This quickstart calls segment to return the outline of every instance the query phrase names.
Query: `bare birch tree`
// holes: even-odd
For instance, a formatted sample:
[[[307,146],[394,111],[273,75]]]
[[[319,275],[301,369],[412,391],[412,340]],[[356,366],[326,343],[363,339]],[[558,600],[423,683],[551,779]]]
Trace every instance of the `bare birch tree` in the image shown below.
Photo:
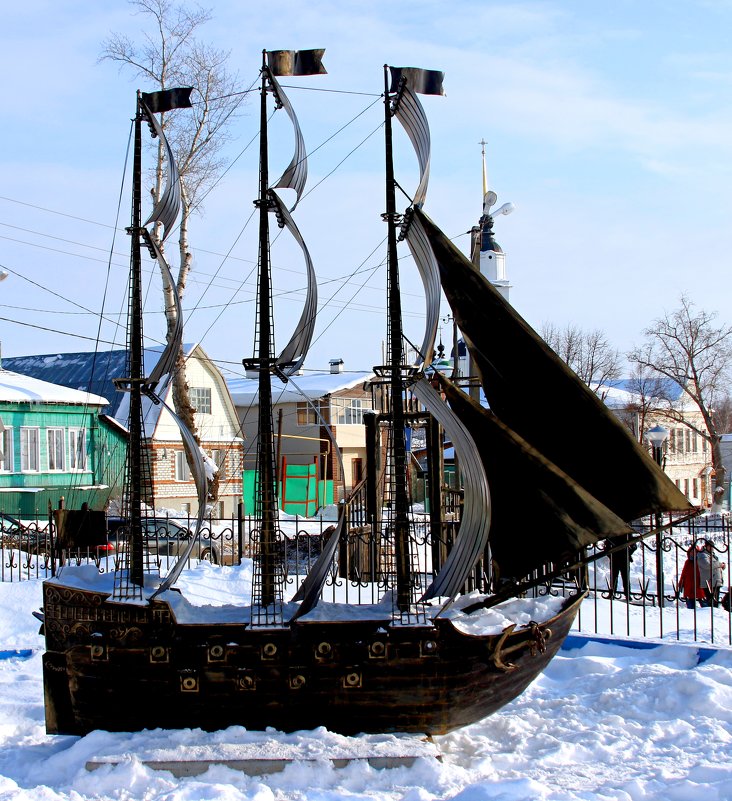
[[[611,381],[619,377],[621,370],[621,354],[609,344],[603,332],[598,329],[587,331],[570,324],[561,330],[551,323],[543,323],[540,333],[543,339],[593,391],[599,393],[603,399],[606,393],[601,390]]]
[[[182,301],[193,262],[189,241],[190,216],[201,208],[202,199],[219,177],[224,167],[221,150],[229,138],[229,126],[242,99],[238,78],[227,71],[228,52],[216,50],[198,41],[195,33],[212,17],[208,11],[197,6],[193,8],[167,0],[131,0],[131,4],[146,21],[138,42],[120,34],[113,34],[103,43],[100,59],[115,62],[158,90],[180,86],[193,86],[193,108],[162,115],[162,125],[176,158],[181,176],[182,212],[178,238],[179,262],[177,289]],[[190,402],[183,351],[181,346],[173,377],[173,400],[176,411],[200,442],[195,424],[195,410]],[[157,201],[162,191],[165,165],[162,144],[158,143],[158,155],[152,189],[153,201]],[[169,336],[176,322],[171,287],[165,286],[166,297],[165,310]],[[213,498],[219,493],[217,478],[212,489]]]
[[[682,295],[679,308],[654,321],[653,325],[645,330],[646,344],[628,354],[628,359],[640,367],[650,370],[667,380],[666,390],[659,394],[659,408],[666,417],[687,426],[709,443],[714,474],[713,508],[719,510],[724,493],[725,473],[720,444],[727,425],[726,412],[729,407],[728,385],[732,371],[732,326],[715,324],[716,314],[697,309],[689,298]],[[680,386],[684,398],[700,411],[703,425],[698,425],[682,412],[669,389],[668,381]]]

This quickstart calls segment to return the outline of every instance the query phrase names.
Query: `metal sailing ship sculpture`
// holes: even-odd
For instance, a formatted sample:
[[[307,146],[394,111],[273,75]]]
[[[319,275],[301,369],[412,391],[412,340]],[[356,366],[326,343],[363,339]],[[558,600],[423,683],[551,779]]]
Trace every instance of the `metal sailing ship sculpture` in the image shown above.
[[[429,127],[417,93],[441,94],[441,73],[385,67],[386,221],[388,229],[388,359],[376,369],[375,393],[384,403],[366,421],[373,456],[381,452],[382,430],[389,448],[381,470],[369,467],[370,514],[358,533],[349,522],[353,498],[342,504],[338,525],[290,599],[286,598],[278,517],[271,407],[273,379],[292,382],[312,339],[317,307],[314,271],[305,244],[277,189],[294,189],[298,201],[306,181],[305,147],[294,112],[277,80],[278,74],[318,74],[322,51],[265,53],[261,77],[258,286],[255,355],[243,364],[258,380],[257,525],[251,533],[255,547],[252,598],[215,611],[195,611],[173,587],[191,552],[186,552],[164,580],[145,571],[141,531],[146,482],[141,427],[143,404],[160,401],[157,387],[174,363],[165,359],[153,375],[145,377],[141,358],[140,245],[144,243],[167,270],[159,243],[140,222],[139,177],[133,198],[130,369],[120,388],[130,393],[131,460],[127,486],[130,549],[110,585],[88,580],[72,567],[44,583],[44,618],[47,650],[43,659],[47,731],[80,735],[97,728],[126,731],[152,727],[221,729],[231,725],[292,730],[322,726],[343,733],[404,731],[438,734],[483,718],[516,697],[548,664],[569,630],[583,596],[580,586],[545,620],[492,632],[469,626],[485,607],[517,595],[533,583],[547,582],[588,544],[630,530],[624,521],[657,510],[686,508],[686,501],[626,431],[513,310],[424,213],[430,162]],[[448,521],[443,513],[440,469],[432,469],[431,506],[420,552],[410,505],[405,428],[423,424],[429,429],[433,464],[439,465],[443,431],[459,454],[463,488],[461,502]],[[289,229],[302,248],[309,278],[305,308],[289,342],[277,356],[273,345],[269,234],[270,216]],[[430,367],[443,289],[466,341],[490,406],[490,412]],[[406,238],[426,290],[426,329],[415,359],[407,360],[401,321],[397,243]],[[268,185],[267,102],[270,95],[294,123],[296,147],[292,161],[273,189]],[[392,155],[392,119],[400,121],[417,153],[421,179],[406,214],[397,213]],[[137,99],[135,164],[140,176],[140,126],[144,119],[163,138],[155,113],[187,104],[163,92]],[[176,173],[169,149],[168,190],[145,225],[160,221],[166,234],[175,220]],[[581,426],[591,426],[609,465],[591,464]],[[349,564],[356,537],[365,537],[368,568]],[[324,585],[344,576],[345,599],[324,600]],[[203,459],[195,471],[202,516],[207,492]],[[540,381],[553,389],[538,405],[530,386]],[[529,523],[517,544],[517,505]],[[622,491],[614,478],[620,464],[627,477]],[[386,503],[374,499],[381,475]],[[359,608],[353,601],[363,590],[368,601]]]

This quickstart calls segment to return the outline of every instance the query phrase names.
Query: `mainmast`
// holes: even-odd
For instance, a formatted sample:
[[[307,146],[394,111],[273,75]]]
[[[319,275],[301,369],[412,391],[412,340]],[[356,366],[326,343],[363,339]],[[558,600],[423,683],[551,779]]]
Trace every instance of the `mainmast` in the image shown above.
[[[259,522],[259,576],[255,576],[252,601],[264,623],[280,622],[281,611],[276,608],[281,602],[276,549],[277,527],[277,501],[271,377],[275,362],[273,354],[272,291],[269,244],[269,211],[273,206],[268,193],[267,99],[269,75],[265,50],[263,52],[260,104],[260,150],[259,193],[255,203],[259,211],[258,282],[257,289],[257,319],[255,339],[256,367],[258,371],[258,389],[259,393],[258,416],[257,481],[255,514]],[[244,362],[248,366],[253,366],[251,362]]]
[[[393,515],[392,520],[395,550],[397,593],[397,607],[404,613],[410,606],[412,581],[410,565],[409,526],[409,499],[407,483],[403,372],[403,334],[397,251],[397,225],[401,218],[396,212],[395,186],[392,143],[392,115],[388,67],[384,66],[386,192],[386,212],[383,216],[388,226],[387,272],[388,292],[387,360],[389,375],[391,422]]]

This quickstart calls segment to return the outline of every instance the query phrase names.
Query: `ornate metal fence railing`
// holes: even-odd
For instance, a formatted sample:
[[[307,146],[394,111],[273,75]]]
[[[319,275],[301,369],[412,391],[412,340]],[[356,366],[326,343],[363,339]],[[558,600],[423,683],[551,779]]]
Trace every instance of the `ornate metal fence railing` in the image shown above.
[[[615,569],[601,547],[588,551],[594,557],[581,580],[589,591],[574,628],[584,633],[732,645],[732,615],[730,611],[730,566],[732,562],[732,527],[729,516],[704,516],[665,528],[661,536],[643,539],[627,561],[627,585],[622,567]],[[0,520],[0,582],[14,582],[43,579],[53,575],[65,564],[94,563],[101,573],[115,569],[119,555],[115,530],[96,546],[58,550],[53,528],[46,519],[19,521],[7,516]],[[337,561],[323,590],[326,602],[379,603],[392,585],[388,556],[388,524],[364,520],[355,504],[344,531]],[[192,535],[199,539],[191,558],[191,567],[203,560],[225,569],[251,557],[249,534],[253,523],[244,516],[227,520],[206,520],[199,533],[192,532],[193,519],[157,517],[148,522],[145,545],[149,563],[165,575]],[[293,595],[335,530],[335,521],[284,516],[281,520],[280,555],[286,583]],[[427,514],[415,516],[412,534],[413,565],[416,579],[426,587],[454,540],[457,523],[446,526],[435,549],[434,532]],[[706,604],[701,580],[697,600],[686,600],[679,582],[689,551],[699,553],[705,544],[724,567],[717,603]],[[528,592],[535,594],[570,594],[577,586],[577,573],[546,581]],[[466,590],[484,590],[495,583],[488,553],[479,565]],[[633,525],[638,534],[652,533],[655,521],[641,520]],[[517,519],[517,530],[532,523]]]

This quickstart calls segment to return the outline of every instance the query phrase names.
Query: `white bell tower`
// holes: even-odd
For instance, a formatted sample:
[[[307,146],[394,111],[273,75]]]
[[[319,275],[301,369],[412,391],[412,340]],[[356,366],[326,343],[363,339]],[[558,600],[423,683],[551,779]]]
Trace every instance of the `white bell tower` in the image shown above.
[[[478,225],[471,230],[471,251],[473,264],[486,276],[508,302],[510,285],[507,275],[505,259],[505,255],[499,244],[495,241],[493,229],[494,218],[499,215],[506,215],[511,213],[515,207],[513,203],[505,203],[493,212],[490,211],[498,199],[495,192],[488,189],[488,185],[485,154],[485,140],[481,140],[480,144],[482,148],[483,202],[483,212]]]

